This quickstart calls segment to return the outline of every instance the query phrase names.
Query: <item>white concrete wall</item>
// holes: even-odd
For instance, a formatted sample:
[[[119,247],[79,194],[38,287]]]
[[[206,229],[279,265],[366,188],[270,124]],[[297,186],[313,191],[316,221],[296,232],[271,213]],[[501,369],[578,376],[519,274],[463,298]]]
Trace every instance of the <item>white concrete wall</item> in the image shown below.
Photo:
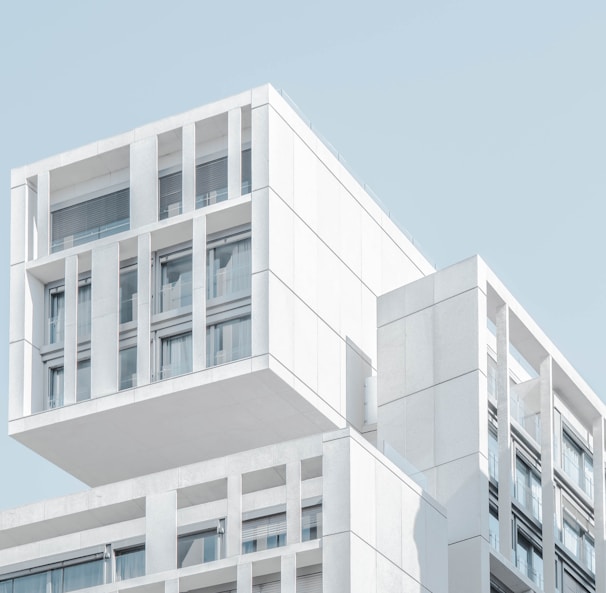
[[[431,268],[366,194],[338,161],[271,88],[266,96],[253,95],[252,116],[253,153],[253,225],[253,274],[253,317],[267,319],[268,339],[253,343],[253,354],[271,353],[292,375],[292,381],[322,400],[359,430],[363,429],[364,407],[364,378],[376,373],[376,297],[385,291],[423,276]],[[267,295],[261,311],[255,302],[255,285],[259,294]],[[259,329],[253,318],[253,330]]]
[[[480,593],[488,590],[489,576],[488,564],[480,562],[477,554],[463,554],[460,549],[472,546],[488,550],[488,522],[486,353],[483,339],[486,320],[486,298],[481,265],[473,258],[392,292],[379,299],[378,428],[379,449],[385,441],[426,477],[428,492],[447,508],[451,575],[450,586],[453,591],[465,590]]]
[[[342,432],[324,435],[324,539],[323,544],[324,590],[333,593],[348,593],[428,591],[445,593],[448,589],[448,571],[446,517],[443,509],[422,492],[420,488],[405,476],[373,448],[353,433]]]

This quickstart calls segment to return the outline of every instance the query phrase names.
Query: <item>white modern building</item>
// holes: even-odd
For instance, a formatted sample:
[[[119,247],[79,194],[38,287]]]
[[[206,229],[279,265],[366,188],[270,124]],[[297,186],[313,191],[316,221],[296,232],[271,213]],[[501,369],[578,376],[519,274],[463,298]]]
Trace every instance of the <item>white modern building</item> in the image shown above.
[[[437,272],[277,91],[265,86],[12,171],[9,434],[92,487],[89,491],[0,513],[0,593],[135,592],[139,593],[310,592],[605,592],[604,406],[490,271],[477,257]]]

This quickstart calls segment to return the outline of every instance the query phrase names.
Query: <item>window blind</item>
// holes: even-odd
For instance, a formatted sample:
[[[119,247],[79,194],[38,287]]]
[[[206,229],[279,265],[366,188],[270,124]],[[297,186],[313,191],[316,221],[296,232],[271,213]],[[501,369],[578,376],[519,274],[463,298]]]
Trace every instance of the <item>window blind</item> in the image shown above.
[[[281,534],[286,533],[286,513],[279,514],[246,521],[242,523],[242,541],[246,541],[255,540]]]
[[[280,593],[281,588],[280,587],[280,581],[272,581],[274,582],[265,583],[261,584],[253,585],[252,589],[252,593]]]
[[[223,201],[227,199],[227,178],[228,174],[227,161],[227,156],[196,166],[196,207],[201,207]]]
[[[242,195],[246,194],[251,192],[252,188],[251,177],[252,177],[251,170],[251,149],[247,149],[242,151],[241,164],[241,171]]]
[[[160,186],[159,191],[160,194],[159,219],[165,219],[181,213],[182,185],[182,171],[160,177],[159,182]]]
[[[297,593],[322,593],[322,572],[310,574],[308,575],[304,575],[297,577],[296,589]]]
[[[130,196],[129,187],[106,195],[57,210],[51,213],[51,229],[52,243],[51,247],[53,252],[94,240],[120,232],[129,228],[130,209]]]

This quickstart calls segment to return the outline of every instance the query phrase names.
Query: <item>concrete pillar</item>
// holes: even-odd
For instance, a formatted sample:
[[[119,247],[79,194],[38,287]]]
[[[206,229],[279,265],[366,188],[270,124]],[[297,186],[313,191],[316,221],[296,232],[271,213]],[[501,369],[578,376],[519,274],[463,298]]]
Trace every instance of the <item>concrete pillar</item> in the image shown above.
[[[228,111],[228,199],[238,198],[241,194],[241,126],[241,108],[239,107]]]
[[[75,403],[76,399],[77,350],[77,310],[78,288],[78,256],[72,255],[65,258],[65,282],[64,286],[65,302],[64,359],[64,405]]]
[[[192,263],[193,269],[193,296],[192,319],[193,363],[193,372],[206,368],[206,217],[202,215],[193,219]]]
[[[137,282],[138,297],[137,302],[137,385],[142,386],[150,383],[151,368],[150,343],[151,339],[150,328],[151,292],[152,288],[151,269],[151,237],[149,232],[138,236]]]
[[[596,563],[595,561],[596,575],[595,589],[597,592],[606,591],[606,498],[604,476],[605,460],[604,445],[604,420],[600,415],[595,421],[593,427],[594,459],[594,509],[595,531],[595,551]]]
[[[225,536],[226,542],[226,557],[237,556],[241,554],[242,542],[241,531],[242,533],[242,478],[241,474],[237,474],[228,476],[227,485],[227,494],[228,502],[226,532]]]
[[[540,408],[541,430],[541,455],[542,515],[543,561],[544,567],[555,567],[555,531],[554,527],[555,505],[554,465],[553,456],[553,414],[554,404],[553,399],[552,360],[549,356],[542,361],[540,368]],[[547,569],[544,572],[544,591],[555,591],[555,571]]]
[[[252,563],[248,562],[245,562],[237,565],[237,593],[252,593]]]
[[[297,461],[286,464],[286,508],[287,530],[287,544],[289,545],[301,542],[301,464],[298,459]]]
[[[512,481],[511,432],[511,420],[509,392],[509,310],[507,305],[503,304],[497,311],[496,320],[497,354],[497,406],[499,462],[499,544],[500,554],[512,561],[511,505],[512,493]]]
[[[93,247],[92,254],[92,293],[91,297],[92,311],[91,340],[91,397],[95,397],[115,393],[118,389],[119,294],[119,244],[115,242],[107,245]]]
[[[50,238],[49,231],[50,211],[49,213],[50,203],[50,173],[46,171],[38,175],[37,204],[36,213],[36,223],[38,239],[37,240],[37,251],[34,257],[39,258],[49,254],[49,242]]]
[[[280,589],[281,593],[296,593],[297,576],[296,569],[296,554],[288,554],[281,557],[281,587]]]
[[[267,187],[269,184],[269,104],[264,104],[257,107],[253,106],[251,114],[251,135],[252,139],[251,146],[252,188],[253,191]]]
[[[145,548],[146,574],[151,574],[176,569],[177,565],[177,494],[175,490],[151,495],[146,497],[146,535]]]
[[[138,228],[154,222],[158,219],[158,173],[157,136],[152,136],[132,143],[130,147],[130,229]]]
[[[195,178],[196,156],[196,134],[195,123],[191,123],[183,126],[182,131],[182,208],[183,212],[192,212],[195,208]]]
[[[26,247],[28,243],[28,196],[29,190],[28,185],[24,184],[11,189],[10,219],[11,219],[10,227],[11,231],[10,244],[10,265],[13,265],[24,262],[26,258]]]

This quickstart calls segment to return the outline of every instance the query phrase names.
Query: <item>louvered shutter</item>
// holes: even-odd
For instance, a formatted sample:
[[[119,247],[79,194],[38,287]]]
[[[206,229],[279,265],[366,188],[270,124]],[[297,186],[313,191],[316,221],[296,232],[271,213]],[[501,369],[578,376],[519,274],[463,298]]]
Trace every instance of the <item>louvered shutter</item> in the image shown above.
[[[103,196],[54,211],[51,216],[52,252],[59,251],[65,248],[81,244],[120,232],[129,228],[130,208],[129,187]]]
[[[249,520],[244,522],[242,528],[242,541],[249,541],[253,540],[264,539],[270,536],[278,535],[286,533],[286,517],[285,513]]]
[[[181,213],[182,179],[182,171],[160,177],[159,182],[159,195],[160,193],[159,216],[160,219],[165,219]]]
[[[227,199],[227,177],[228,173],[227,164],[227,156],[219,159],[204,163],[196,167],[196,207],[201,207],[223,201]]]
[[[322,572],[305,575],[297,577],[296,589],[296,593],[322,593]]]
[[[261,584],[253,585],[252,589],[252,593],[280,593],[280,589],[281,581],[272,581],[274,582],[265,583]]]

